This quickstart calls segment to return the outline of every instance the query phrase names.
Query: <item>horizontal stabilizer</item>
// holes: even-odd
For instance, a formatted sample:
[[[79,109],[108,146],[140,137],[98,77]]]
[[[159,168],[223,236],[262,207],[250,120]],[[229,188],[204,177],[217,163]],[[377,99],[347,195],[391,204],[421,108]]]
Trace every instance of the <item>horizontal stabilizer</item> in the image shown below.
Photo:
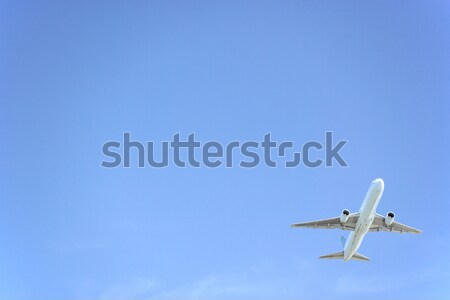
[[[321,259],[343,259],[344,257],[344,252],[342,251],[340,252],[325,255],[318,257]],[[365,261],[369,261],[370,259],[367,257],[363,255],[356,252],[355,252],[351,258],[351,260]]]
[[[371,259],[359,253],[355,252],[352,257],[351,259],[354,260],[364,261],[368,261]]]
[[[340,252],[334,253],[320,256],[319,258],[322,259],[343,259],[344,255],[344,252],[342,251]]]

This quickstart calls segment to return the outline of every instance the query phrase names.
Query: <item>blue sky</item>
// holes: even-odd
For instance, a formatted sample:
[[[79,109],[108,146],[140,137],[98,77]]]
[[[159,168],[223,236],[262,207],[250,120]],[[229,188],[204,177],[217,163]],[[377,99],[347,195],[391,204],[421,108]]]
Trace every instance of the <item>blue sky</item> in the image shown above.
[[[450,297],[450,238],[448,227],[450,164],[449,122],[450,76],[450,4],[443,1],[179,1],[0,1],[0,212],[0,299],[347,299],[351,297],[413,299],[442,299]],[[101,168],[103,142],[120,139],[124,131],[141,141],[164,141],[179,131],[184,138],[193,131],[200,141],[261,140],[268,131],[276,141],[291,140],[298,146],[309,140],[324,141],[325,131],[333,131],[335,138],[349,141],[341,153],[350,167],[315,168],[193,168]],[[385,192],[378,209],[381,215],[392,209],[399,221],[424,230],[422,235],[368,233],[359,251],[372,259],[369,263],[318,260],[317,256],[341,250],[340,236],[348,232],[290,229],[290,223],[337,216],[344,207],[356,212],[372,179],[385,178]]]

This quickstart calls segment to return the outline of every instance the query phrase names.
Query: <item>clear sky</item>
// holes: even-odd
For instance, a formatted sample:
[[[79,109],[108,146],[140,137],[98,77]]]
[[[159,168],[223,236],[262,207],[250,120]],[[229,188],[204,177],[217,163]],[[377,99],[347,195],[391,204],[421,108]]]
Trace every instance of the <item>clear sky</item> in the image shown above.
[[[449,169],[450,65],[450,3],[446,1],[56,1],[0,1],[0,258],[0,299],[348,299],[353,298],[450,299]],[[120,140],[124,131],[143,142],[168,140],[178,131],[184,139],[192,131],[200,141],[261,140],[268,131],[276,141],[291,140],[298,146],[309,140],[324,141],[325,131],[333,131],[336,139],[350,140],[341,152],[350,167],[287,168],[163,168],[102,168],[102,144],[109,140]],[[318,256],[341,250],[340,236],[349,232],[289,228],[291,223],[338,216],[343,208],[358,211],[371,180],[378,177],[385,179],[385,192],[377,211],[383,215],[393,210],[398,221],[424,230],[422,235],[368,233],[359,251],[372,259],[369,263],[317,260]]]

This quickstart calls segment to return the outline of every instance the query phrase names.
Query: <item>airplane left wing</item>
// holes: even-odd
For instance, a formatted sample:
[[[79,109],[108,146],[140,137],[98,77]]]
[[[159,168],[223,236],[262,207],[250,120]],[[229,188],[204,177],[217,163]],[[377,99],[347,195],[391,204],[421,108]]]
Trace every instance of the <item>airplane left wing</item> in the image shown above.
[[[359,217],[359,213],[353,213],[355,214],[350,214],[346,222],[345,223],[341,223],[340,221],[340,217],[308,222],[292,224],[291,227],[295,227],[293,228],[300,227],[311,228],[330,229],[334,229],[338,228],[340,229],[353,231],[354,230]]]
[[[422,232],[421,230],[405,225],[395,221],[389,226],[386,225],[385,220],[384,222],[385,217],[378,214],[376,214],[372,224],[369,230],[369,231],[373,232],[382,231],[392,232],[405,233],[415,233],[417,234]]]

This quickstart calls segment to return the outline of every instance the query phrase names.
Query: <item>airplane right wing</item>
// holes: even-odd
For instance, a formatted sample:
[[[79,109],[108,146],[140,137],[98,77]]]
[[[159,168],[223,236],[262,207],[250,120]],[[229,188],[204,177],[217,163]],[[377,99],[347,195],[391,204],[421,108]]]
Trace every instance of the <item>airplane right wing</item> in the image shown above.
[[[384,221],[385,217],[378,214],[376,214],[373,222],[369,230],[369,231],[373,232],[382,231],[392,232],[405,233],[415,233],[417,234],[422,232],[421,230],[405,225],[395,221],[389,226],[386,225]]]
[[[341,223],[340,221],[340,217],[308,222],[292,224],[291,227],[297,228],[298,227],[311,228],[330,229],[334,229],[338,228],[340,229],[353,231],[355,228],[359,217],[359,213],[352,213],[354,214],[350,214],[346,222],[345,223]]]

